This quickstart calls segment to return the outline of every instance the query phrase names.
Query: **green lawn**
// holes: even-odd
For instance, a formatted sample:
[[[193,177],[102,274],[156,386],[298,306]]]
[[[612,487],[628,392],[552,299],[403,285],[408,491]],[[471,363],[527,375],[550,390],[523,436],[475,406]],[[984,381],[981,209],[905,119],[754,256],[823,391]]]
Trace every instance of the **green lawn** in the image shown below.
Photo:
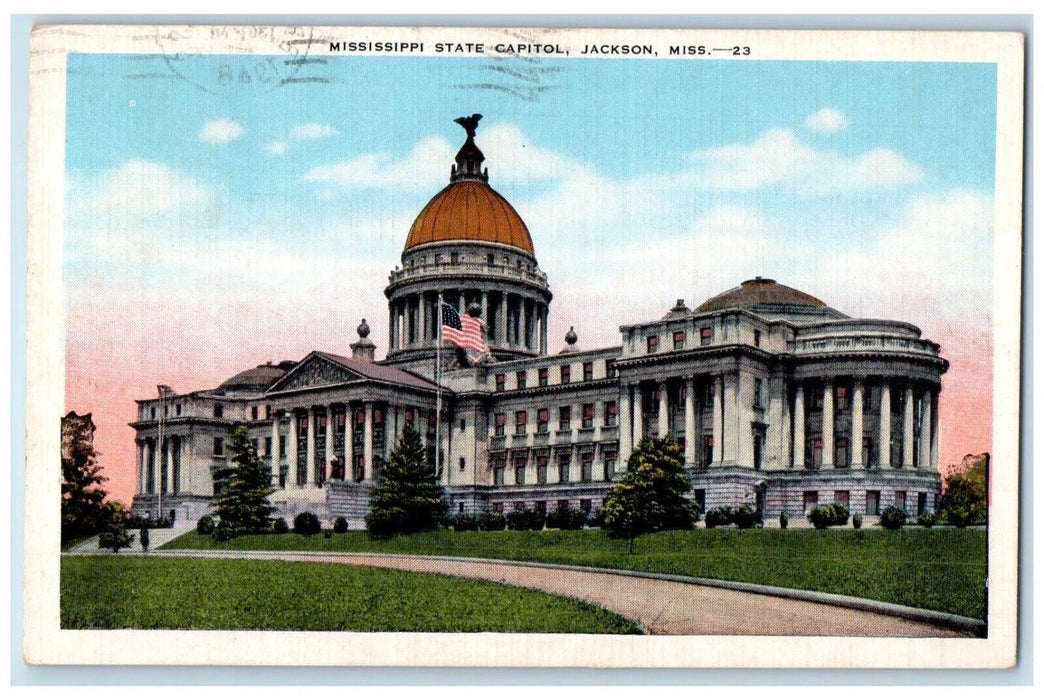
[[[292,534],[247,536],[219,544],[190,532],[168,544],[166,548],[350,551],[432,554],[549,562],[677,574],[758,583],[850,595],[985,619],[986,531],[970,530],[907,528],[899,531],[869,530],[746,530],[722,529],[667,532],[643,536],[637,542],[635,555],[627,555],[627,542],[608,539],[602,531],[464,532],[440,531],[374,542],[364,532],[308,537]]]
[[[121,557],[63,557],[61,565],[61,627],[70,629],[229,629],[472,632],[478,631],[622,634],[640,633],[637,625],[607,610],[576,600],[513,587],[427,574],[314,563]]]

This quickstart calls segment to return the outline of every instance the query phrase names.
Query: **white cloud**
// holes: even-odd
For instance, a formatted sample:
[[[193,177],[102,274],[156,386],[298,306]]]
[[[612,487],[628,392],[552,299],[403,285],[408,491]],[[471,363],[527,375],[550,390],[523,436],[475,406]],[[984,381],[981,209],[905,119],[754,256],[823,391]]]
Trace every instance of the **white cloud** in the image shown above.
[[[208,121],[201,130],[198,136],[199,140],[212,145],[222,145],[239,139],[244,134],[244,128],[242,124],[235,120],[228,118],[219,118]]]
[[[310,123],[296,125],[291,128],[290,135],[290,139],[295,141],[312,140],[330,137],[339,134],[337,130],[327,125],[312,122]]]
[[[275,155],[283,155],[287,152],[289,145],[286,141],[277,141],[268,144],[264,149],[269,153]]]
[[[842,113],[837,110],[829,108],[823,108],[807,117],[804,123],[806,129],[817,132],[831,133],[836,132],[844,128],[848,125],[848,120]]]
[[[72,219],[87,217],[132,226],[168,213],[205,209],[213,202],[214,194],[212,190],[186,175],[173,170],[165,165],[151,161],[133,159],[91,181],[78,181],[72,177],[67,214]]]

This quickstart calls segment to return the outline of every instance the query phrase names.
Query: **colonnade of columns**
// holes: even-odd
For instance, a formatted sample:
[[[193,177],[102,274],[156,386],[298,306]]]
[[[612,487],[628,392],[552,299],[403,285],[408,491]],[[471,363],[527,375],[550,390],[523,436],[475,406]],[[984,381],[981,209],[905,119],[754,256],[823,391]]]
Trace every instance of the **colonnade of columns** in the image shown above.
[[[181,451],[185,441],[180,435],[164,436],[161,446],[157,439],[147,438],[136,442],[136,453],[138,492],[142,494],[177,494],[180,490],[180,477]]]
[[[815,467],[834,467],[840,439],[848,442],[845,467],[890,466],[924,469],[938,469],[938,388],[900,379],[869,383],[863,378],[792,382],[788,398],[787,383],[780,378],[758,378],[745,373],[731,373],[682,377],[632,383],[622,382],[619,396],[620,462],[624,465],[647,427],[643,409],[651,391],[655,397],[655,421],[649,413],[649,424],[657,436],[682,437],[671,426],[672,413],[682,411],[685,462],[693,466],[701,461],[697,452],[702,438],[707,437],[705,406],[696,405],[697,388],[706,388],[710,395],[709,418],[710,422],[711,466],[730,465],[755,466],[768,449],[779,453],[772,463],[778,467],[805,469],[811,459]],[[893,446],[892,389],[902,391],[902,424],[901,443]],[[873,386],[879,386],[877,425],[868,425],[863,404]],[[878,449],[875,457],[864,452],[864,436],[877,441]],[[680,389],[681,405],[670,405],[671,389]],[[838,385],[845,386],[844,408],[838,408]],[[813,425],[810,414],[819,413],[819,421]],[[812,398],[818,399],[815,410],[807,404]],[[818,452],[809,455],[810,447]]]
[[[506,348],[514,347],[545,355],[547,348],[548,306],[542,300],[514,293],[465,289],[461,290],[451,289],[443,291],[443,302],[453,305],[462,316],[470,303],[478,303],[481,308],[480,317],[486,324],[489,344]],[[392,300],[389,304],[389,338],[392,351],[429,346],[438,338],[438,292],[423,292]]]

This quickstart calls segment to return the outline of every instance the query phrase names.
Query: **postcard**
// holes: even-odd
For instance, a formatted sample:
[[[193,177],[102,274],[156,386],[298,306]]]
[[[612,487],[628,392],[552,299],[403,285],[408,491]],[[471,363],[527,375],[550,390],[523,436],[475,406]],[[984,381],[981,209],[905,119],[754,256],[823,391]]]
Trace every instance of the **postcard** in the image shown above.
[[[402,666],[1003,668],[1016,661],[1024,37],[1000,33],[250,26],[37,26],[31,38],[24,654],[28,663]]]

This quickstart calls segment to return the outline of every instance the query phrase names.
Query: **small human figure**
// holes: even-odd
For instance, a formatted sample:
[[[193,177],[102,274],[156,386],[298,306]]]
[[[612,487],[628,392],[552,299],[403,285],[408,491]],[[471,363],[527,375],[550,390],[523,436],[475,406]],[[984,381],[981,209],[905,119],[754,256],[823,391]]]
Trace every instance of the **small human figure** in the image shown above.
[[[141,546],[144,553],[148,553],[149,541],[149,530],[147,524],[143,524],[141,528],[139,533]]]

